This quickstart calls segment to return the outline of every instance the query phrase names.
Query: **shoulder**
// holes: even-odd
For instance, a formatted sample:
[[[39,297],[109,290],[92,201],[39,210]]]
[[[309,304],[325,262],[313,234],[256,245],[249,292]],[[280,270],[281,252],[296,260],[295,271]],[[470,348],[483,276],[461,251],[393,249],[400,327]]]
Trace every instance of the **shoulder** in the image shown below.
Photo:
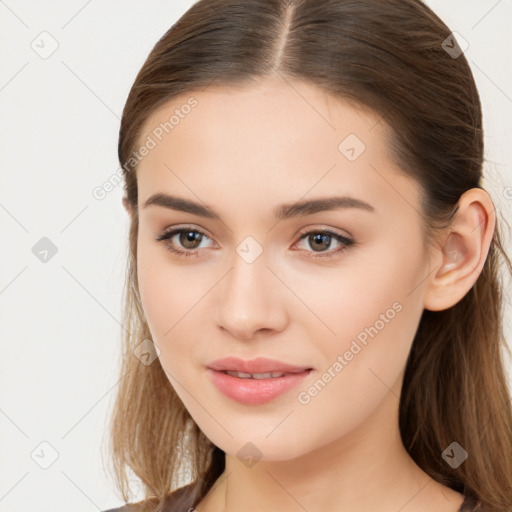
[[[187,512],[192,511],[194,498],[192,490],[196,486],[194,482],[174,491],[166,497],[163,507],[159,506],[158,500],[152,498],[135,503],[127,504],[121,507],[102,511],[103,512]],[[480,511],[480,504],[475,500],[466,496],[458,512],[475,512]]]
[[[174,491],[166,497],[163,506],[159,502],[156,498],[152,498],[135,503],[129,503],[121,507],[101,511],[104,512],[187,512],[193,508],[192,503],[195,497],[192,492],[195,486],[195,482],[194,482]]]
[[[481,510],[481,504],[477,500],[473,499],[468,496],[465,496],[464,500],[461,506],[458,511],[459,512],[476,512]]]

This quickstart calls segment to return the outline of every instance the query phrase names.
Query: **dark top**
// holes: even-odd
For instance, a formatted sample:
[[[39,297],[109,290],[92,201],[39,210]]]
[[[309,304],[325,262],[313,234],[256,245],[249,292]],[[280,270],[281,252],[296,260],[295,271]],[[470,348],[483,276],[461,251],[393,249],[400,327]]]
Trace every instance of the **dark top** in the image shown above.
[[[194,501],[193,497],[188,491],[195,485],[191,483],[174,491],[166,497],[163,507],[158,508],[158,502],[155,498],[146,500],[131,504],[128,504],[118,508],[106,510],[101,512],[193,512]],[[475,502],[466,496],[461,506],[457,512],[474,512],[480,510],[480,504]]]

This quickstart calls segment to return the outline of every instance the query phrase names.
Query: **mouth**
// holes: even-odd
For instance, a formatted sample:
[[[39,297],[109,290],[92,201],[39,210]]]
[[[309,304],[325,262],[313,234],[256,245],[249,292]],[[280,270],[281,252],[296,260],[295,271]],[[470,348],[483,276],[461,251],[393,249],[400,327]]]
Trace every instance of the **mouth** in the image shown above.
[[[209,375],[213,383],[220,392],[227,397],[239,403],[247,405],[258,405],[266,403],[284,394],[300,384],[306,379],[313,370],[310,368],[300,371],[290,373],[280,372],[269,372],[257,373],[243,372],[228,370],[215,370],[208,368]]]

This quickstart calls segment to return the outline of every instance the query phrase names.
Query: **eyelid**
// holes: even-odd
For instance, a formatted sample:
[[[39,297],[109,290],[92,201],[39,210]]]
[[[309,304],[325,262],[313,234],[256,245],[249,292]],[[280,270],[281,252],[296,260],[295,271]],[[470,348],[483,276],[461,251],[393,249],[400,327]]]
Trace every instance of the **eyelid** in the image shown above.
[[[171,234],[175,234],[178,232],[185,231],[187,230],[196,232],[201,234],[207,237],[212,240],[212,237],[209,236],[206,230],[201,227],[197,227],[193,225],[177,225],[172,227],[164,228],[161,232],[154,233],[155,239],[160,240],[166,238]]]
[[[353,237],[347,232],[342,232],[338,228],[327,227],[324,225],[313,224],[299,230],[297,236],[301,236],[305,234],[316,233],[316,232],[323,233],[327,233],[333,235],[339,236],[343,238],[348,241],[353,241]]]

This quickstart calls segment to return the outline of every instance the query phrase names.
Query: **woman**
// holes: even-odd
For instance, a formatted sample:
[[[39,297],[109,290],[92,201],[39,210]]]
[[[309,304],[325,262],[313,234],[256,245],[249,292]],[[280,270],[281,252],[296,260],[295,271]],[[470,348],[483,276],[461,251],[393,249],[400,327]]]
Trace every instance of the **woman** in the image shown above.
[[[119,389],[111,424],[113,470],[125,501],[130,501],[129,473],[143,483],[146,499],[116,510],[216,511],[421,511],[512,511],[512,416],[503,358],[503,278],[498,271],[501,260],[511,272],[511,263],[501,245],[498,219],[490,195],[482,188],[483,138],[480,99],[464,53],[446,25],[419,0],[200,0],[158,41],[137,76],[126,103],[120,127],[119,158],[126,178],[124,205],[131,219],[126,290],[126,337]]]

